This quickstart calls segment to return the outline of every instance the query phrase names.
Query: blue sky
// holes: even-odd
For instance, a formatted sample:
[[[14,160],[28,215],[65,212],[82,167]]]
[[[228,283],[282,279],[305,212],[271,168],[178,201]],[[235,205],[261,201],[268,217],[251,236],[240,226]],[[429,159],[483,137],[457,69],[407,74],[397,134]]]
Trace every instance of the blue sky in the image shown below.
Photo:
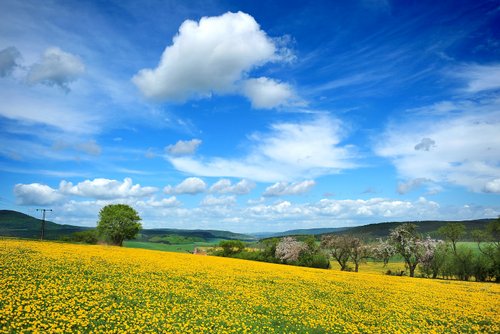
[[[347,1],[145,1],[4,1],[0,5],[0,207],[36,215],[35,208],[53,208],[49,219],[60,223],[95,226],[100,207],[112,203],[128,203],[141,213],[144,227],[209,228],[244,232],[275,231],[297,228],[351,226],[384,221],[440,219],[455,220],[497,217],[500,210],[500,1],[395,2],[371,0]]]

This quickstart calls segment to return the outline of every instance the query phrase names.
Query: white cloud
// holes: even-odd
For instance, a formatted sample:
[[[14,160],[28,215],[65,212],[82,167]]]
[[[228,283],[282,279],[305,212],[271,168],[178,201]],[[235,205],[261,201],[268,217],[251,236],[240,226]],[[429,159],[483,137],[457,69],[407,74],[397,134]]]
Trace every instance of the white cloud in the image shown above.
[[[60,193],[64,194],[91,198],[102,199],[134,198],[149,196],[155,193],[158,189],[154,187],[143,187],[136,183],[135,186],[130,178],[125,178],[122,182],[115,180],[101,178],[97,178],[93,180],[86,180],[75,185],[70,182],[65,181],[61,181],[59,188]]]
[[[144,202],[144,201],[139,204],[145,207],[162,208],[177,207],[181,205],[181,203],[175,196],[171,196],[171,197],[160,199],[162,200],[151,199],[147,201]]]
[[[208,195],[201,201],[200,205],[203,206],[230,206],[236,204],[236,197],[234,196],[224,196],[216,197],[212,195]]]
[[[500,138],[498,134],[500,127],[500,95],[495,90],[500,88],[500,65],[467,65],[457,69],[451,76],[463,79],[465,88],[454,101],[443,101],[409,111],[409,119],[400,123],[395,123],[386,129],[375,149],[376,153],[391,160],[397,168],[399,176],[406,180],[427,179],[436,182],[444,182],[465,187],[476,192],[495,192],[497,179],[500,179]]]
[[[245,179],[240,180],[239,182],[233,185],[229,179],[221,179],[210,187],[210,192],[215,193],[230,193],[238,195],[244,195],[250,193],[253,188],[255,188],[255,183],[252,182]]]
[[[55,189],[43,184],[37,183],[30,184],[16,184],[14,188],[14,194],[16,198],[16,202],[21,205],[49,205],[54,204],[62,200],[63,196]]]
[[[179,184],[174,187],[169,185],[164,188],[164,192],[168,194],[188,194],[193,195],[205,192],[206,188],[206,183],[199,178],[195,177],[189,177],[184,180]]]
[[[42,83],[51,86],[55,85],[60,87],[65,90],[69,90],[68,84],[76,80],[85,70],[85,66],[78,57],[70,53],[62,51],[62,50],[56,47],[52,47],[45,50],[45,51],[40,62],[33,65],[28,73],[27,80],[31,84]]]
[[[175,196],[159,199],[152,197],[146,200],[134,197],[110,199],[78,200],[63,198],[57,190],[41,184],[18,185],[16,198],[20,204],[31,205],[49,205],[54,210],[50,219],[59,223],[95,226],[99,211],[104,205],[121,203],[130,205],[136,209],[141,217],[145,228],[166,227],[187,228],[214,228],[238,231],[281,231],[294,228],[319,227],[333,227],[348,226],[388,221],[438,219],[447,220],[489,218],[499,216],[500,207],[467,205],[444,207],[435,202],[422,197],[414,201],[407,201],[384,198],[358,199],[343,199],[339,200],[327,199],[309,203],[297,203],[282,200],[267,204],[264,199],[250,202],[245,206],[238,206],[235,195],[218,197],[211,195],[205,197],[197,208],[183,208],[181,203]]]
[[[194,139],[186,141],[180,140],[175,143],[177,144],[167,146],[165,149],[169,154],[176,155],[187,155],[194,154],[197,149],[199,145],[201,145],[202,141],[198,139]]]
[[[307,122],[287,123],[272,123],[270,132],[265,134],[255,134],[250,137],[250,153],[242,158],[212,158],[205,160],[200,160],[190,157],[167,157],[175,168],[181,171],[200,176],[237,177],[266,182],[288,181],[304,177],[311,178],[322,175],[337,173],[341,170],[356,167],[354,163],[354,147],[340,145],[343,130],[339,121],[323,116]]]
[[[500,177],[500,137],[498,133],[500,126],[500,100],[484,104],[480,101],[469,107],[467,111],[459,113],[451,113],[448,117],[438,118],[422,119],[418,121],[413,120],[389,127],[381,137],[375,151],[381,156],[389,158],[395,165],[400,176],[404,179],[427,179],[437,182],[444,182],[466,187],[474,191],[482,191],[487,190],[486,184]],[[428,151],[422,150],[415,150],[415,142],[419,142],[422,138],[431,138],[439,144]]]
[[[297,195],[305,193],[311,190],[316,184],[314,180],[306,180],[301,182],[296,183],[278,182],[266,188],[266,189],[263,195],[267,197],[274,196]]]
[[[14,47],[9,47],[0,51],[0,77],[5,77],[11,74],[17,65],[18,67],[17,61],[21,56],[20,52]]]
[[[412,202],[408,201],[402,201],[379,198],[374,198],[366,200],[338,200],[322,199],[317,203],[316,208],[320,210],[321,214],[326,215],[332,215],[338,218],[359,217],[376,217],[384,219],[392,219],[401,218],[408,220],[425,217],[438,216],[439,204],[433,201],[430,201],[421,196],[417,201]]]
[[[500,193],[500,178],[498,178],[487,182],[484,187],[484,191],[490,193]]]
[[[287,105],[294,96],[291,86],[285,83],[281,83],[265,77],[261,77],[256,79],[249,79],[244,82],[243,87],[243,94],[250,100],[253,107],[263,109],[270,109],[282,105]]]
[[[0,115],[7,118],[18,122],[17,128],[32,126],[30,130],[32,134],[36,135],[40,132],[39,124],[51,127],[51,132],[60,131],[75,135],[94,133],[98,131],[99,125],[102,121],[102,115],[91,112],[90,106],[84,113],[79,109],[86,103],[74,97],[61,99],[59,92],[40,92],[34,89],[17,89],[16,86],[10,85],[0,90],[0,99],[9,103],[0,103]]]
[[[470,65],[464,66],[456,71],[453,75],[467,80],[467,86],[465,90],[470,93],[475,93],[483,91],[492,90],[500,88],[500,64],[493,65]]]
[[[132,79],[146,97],[170,100],[184,100],[190,97],[210,96],[212,92],[221,93],[233,90],[235,82],[241,79],[244,73],[259,65],[276,59],[276,48],[272,41],[259,26],[252,16],[241,12],[235,13],[228,12],[220,16],[212,17],[204,17],[198,22],[187,20],[182,23],[177,34],[173,39],[173,44],[165,48],[158,67],[154,69],[142,69]]]

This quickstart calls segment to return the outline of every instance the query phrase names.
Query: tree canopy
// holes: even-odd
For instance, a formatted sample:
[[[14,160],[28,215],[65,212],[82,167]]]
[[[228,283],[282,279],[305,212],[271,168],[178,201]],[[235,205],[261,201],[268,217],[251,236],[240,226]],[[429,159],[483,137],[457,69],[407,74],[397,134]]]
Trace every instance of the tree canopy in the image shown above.
[[[111,204],[102,208],[99,213],[99,220],[97,224],[97,229],[100,235],[104,237],[109,242],[114,245],[122,246],[124,240],[134,238],[141,228],[141,219],[136,211],[128,205],[124,204]]]

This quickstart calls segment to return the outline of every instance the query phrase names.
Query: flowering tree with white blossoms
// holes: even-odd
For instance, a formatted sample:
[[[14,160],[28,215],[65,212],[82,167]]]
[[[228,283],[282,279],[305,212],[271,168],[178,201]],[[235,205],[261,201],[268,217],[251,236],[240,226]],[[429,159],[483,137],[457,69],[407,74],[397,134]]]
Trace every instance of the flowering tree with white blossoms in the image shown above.
[[[292,237],[284,237],[279,242],[276,247],[275,257],[280,260],[284,262],[291,262],[299,260],[300,253],[307,250],[307,246],[305,243],[298,241]]]
[[[436,278],[438,274],[440,268],[445,260],[444,256],[446,251],[446,245],[444,241],[440,240],[431,239],[428,235],[425,239],[419,241],[420,259],[421,268],[423,273],[428,276],[432,275],[432,278]]]
[[[383,261],[385,267],[388,263],[391,257],[395,255],[396,251],[394,247],[388,240],[384,240],[380,238],[378,243],[372,246],[371,249],[371,253],[375,258]]]
[[[410,277],[414,277],[415,269],[419,263],[429,263],[432,261],[437,244],[437,241],[429,238],[423,239],[417,232],[417,225],[409,223],[405,223],[392,230],[389,236],[389,241],[393,246],[396,252],[402,256],[408,269],[409,269]]]

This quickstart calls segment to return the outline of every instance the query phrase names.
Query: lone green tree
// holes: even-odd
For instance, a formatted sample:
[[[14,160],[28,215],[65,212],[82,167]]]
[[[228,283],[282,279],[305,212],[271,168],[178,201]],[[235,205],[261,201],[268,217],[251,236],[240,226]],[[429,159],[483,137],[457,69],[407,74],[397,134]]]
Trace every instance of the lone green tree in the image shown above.
[[[438,229],[438,233],[451,242],[453,252],[457,257],[457,249],[456,245],[458,241],[462,239],[465,236],[466,232],[466,227],[464,224],[460,223],[448,223],[447,225],[443,226]]]
[[[111,204],[102,208],[99,213],[99,220],[97,224],[97,230],[100,236],[104,237],[109,242],[114,245],[122,246],[124,240],[134,238],[141,228],[141,219],[136,211],[128,205],[122,204]]]

